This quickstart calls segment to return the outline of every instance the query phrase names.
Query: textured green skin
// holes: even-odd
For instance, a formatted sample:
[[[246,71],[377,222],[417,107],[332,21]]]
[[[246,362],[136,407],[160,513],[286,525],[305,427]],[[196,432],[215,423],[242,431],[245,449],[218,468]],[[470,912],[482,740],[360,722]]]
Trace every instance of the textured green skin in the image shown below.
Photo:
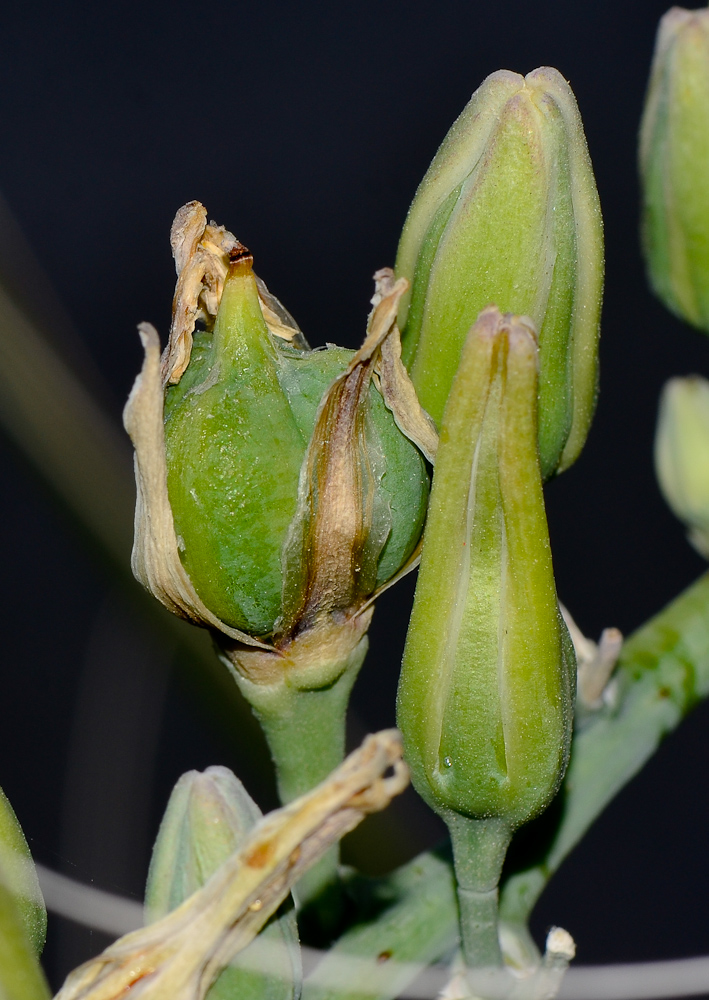
[[[399,247],[396,270],[412,282],[410,305],[401,311],[403,355],[423,406],[439,424],[467,333],[483,307],[494,303],[501,311],[532,317],[540,340],[539,443],[543,479],[571,465],[583,446],[595,404],[597,376],[597,344],[603,274],[603,250],[599,203],[578,113],[571,93],[554,71],[540,70],[526,79],[503,71],[485,80],[446,137],[412,203]]]
[[[501,337],[495,356],[485,337],[470,335],[450,394],[441,430],[420,571],[405,649],[399,688],[397,717],[416,789],[444,818],[450,812],[477,819],[502,818],[512,829],[543,810],[556,792],[565,769],[571,733],[574,659],[565,647],[565,629],[558,611],[534,429],[536,389],[535,355],[529,338],[523,352],[510,350],[503,368]]]
[[[671,311],[704,331],[709,332],[709,79],[709,11],[671,10],[661,21],[641,130],[640,169],[643,192],[642,240],[650,282],[656,294]]]
[[[4,882],[13,892],[16,907],[21,917],[28,937],[38,956],[42,951],[46,938],[47,916],[31,854],[22,830],[8,799],[0,788],[0,882]]]
[[[8,800],[0,789],[0,996],[5,1000],[48,1000],[50,994],[38,960],[46,935],[46,911],[41,903],[41,896],[31,856],[23,833]]]
[[[50,993],[42,972],[34,947],[27,935],[23,918],[15,898],[0,881],[0,996],[5,1000],[49,1000]]]
[[[169,494],[178,538],[185,544],[180,556],[201,599],[222,621],[255,635],[269,636],[282,610],[282,548],[296,508],[299,473],[322,395],[353,355],[341,349],[301,353],[275,345],[263,322],[254,286],[244,283],[239,287],[229,279],[213,334],[196,335],[191,361],[179,384],[166,392],[165,423]],[[422,529],[428,494],[428,477],[422,455],[399,431],[374,386],[370,391],[371,418],[382,442],[387,468],[381,484],[392,511],[392,529],[380,558],[377,583],[384,583],[398,570],[413,549]],[[199,392],[216,375],[215,384]]]
[[[281,544],[295,511],[299,471],[306,444],[295,423],[276,376],[277,355],[262,317],[253,275],[232,277],[226,284],[212,337],[198,336],[191,361],[178,386],[167,390],[165,405],[165,431],[169,493],[178,539],[183,541],[182,561],[201,599],[216,616],[228,624],[257,635],[268,634],[280,612],[281,572]],[[216,377],[216,383],[202,392],[200,388]]]
[[[353,875],[346,884],[346,889],[357,903],[357,921],[330,949],[304,984],[303,1000],[374,1000],[397,996],[418,972],[450,951],[458,935],[455,882],[448,852],[431,852],[418,857],[386,878],[370,879]],[[354,971],[347,973],[344,981],[340,963],[350,957],[361,958],[363,963]]]

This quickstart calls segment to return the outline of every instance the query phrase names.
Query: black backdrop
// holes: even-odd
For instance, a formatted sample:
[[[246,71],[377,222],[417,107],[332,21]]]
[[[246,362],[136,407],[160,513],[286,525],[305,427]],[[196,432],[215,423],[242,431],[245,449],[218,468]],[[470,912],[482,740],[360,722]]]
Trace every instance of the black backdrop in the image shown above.
[[[592,637],[608,624],[629,632],[699,575],[703,567],[658,494],[651,468],[652,437],[658,391],[669,375],[709,371],[709,342],[668,315],[646,290],[637,243],[636,133],[656,24],[664,0],[536,1],[341,4],[156,2],[103,4],[6,4],[0,52],[0,189],[40,258],[110,392],[116,419],[141,359],[134,324],[144,318],[167,330],[174,275],[167,236],[175,208],[194,197],[253,250],[258,271],[297,318],[313,345],[333,341],[355,347],[362,336],[374,269],[392,263],[407,205],[438,143],[479,82],[500,67],[526,72],[541,64],[555,65],[571,81],[584,117],[606,221],[608,260],[602,346],[602,388],[595,426],[578,466],[548,487],[549,514],[560,595]],[[0,775],[39,860],[87,882],[140,898],[150,845],[169,789],[181,771],[221,761],[243,775],[264,807],[273,806],[273,789],[254,762],[211,734],[207,719],[176,681],[155,637],[140,628],[21,456],[3,440],[0,551],[3,677]],[[709,706],[700,707],[608,811],[563,868],[537,908],[535,932],[557,922],[575,934],[581,963],[672,957],[709,951],[707,824],[709,817]],[[353,733],[394,723],[393,701],[411,585],[383,597],[374,620],[372,652],[355,691]],[[54,918],[46,957],[53,983],[107,939]],[[410,797],[399,807],[408,839],[379,844],[376,867],[434,842],[440,829]]]

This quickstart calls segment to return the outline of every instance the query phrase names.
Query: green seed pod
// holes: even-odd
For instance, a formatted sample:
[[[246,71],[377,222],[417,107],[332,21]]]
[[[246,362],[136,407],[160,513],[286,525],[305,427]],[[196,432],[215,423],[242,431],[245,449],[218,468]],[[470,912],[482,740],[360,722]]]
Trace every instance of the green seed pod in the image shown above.
[[[289,525],[295,513],[299,474],[306,446],[277,378],[278,355],[262,314],[250,257],[233,266],[225,285],[213,333],[197,335],[188,366],[178,385],[168,387],[165,400],[165,434],[169,495],[182,561],[201,599],[219,619],[250,634],[269,635],[280,613],[282,582],[281,549]]]
[[[402,331],[403,355],[422,404],[439,425],[467,333],[483,308],[493,302],[502,310],[530,316],[539,332],[539,444],[543,479],[572,465],[583,447],[595,408],[599,327],[603,277],[603,238],[599,201],[578,108],[570,87],[556,70],[544,67],[524,76],[506,71],[495,72],[483,82],[447,135],[420,186],[409,211],[398,249],[396,273],[411,281],[410,296],[403,299],[398,321]]]
[[[282,613],[284,548],[298,503],[300,473],[322,398],[337,377],[342,375],[355,353],[338,348],[304,352],[276,344],[261,314],[256,282],[249,258],[234,265],[226,281],[214,331],[197,335],[188,367],[178,386],[168,388],[165,404],[165,431],[169,496],[184,565],[201,599],[222,621],[256,635],[271,635]],[[368,460],[375,483],[371,484],[373,514],[367,537],[370,559],[355,583],[361,597],[368,596],[398,571],[414,549],[423,524],[427,498],[427,477],[422,455],[399,431],[378,390],[371,383],[361,420],[368,422]]]
[[[9,801],[0,788],[0,882],[8,891],[12,897],[25,929],[28,939],[33,945],[37,955],[41,954],[46,939],[47,914],[33,861],[25,837]]]
[[[151,923],[163,917],[204,885],[225,860],[240,848],[261,816],[261,812],[234,774],[226,767],[210,767],[204,772],[190,771],[179,779],[171,795],[153,851],[146,890],[146,922]],[[208,1000],[297,1000],[301,992],[302,973],[297,928],[293,907],[268,923],[254,943],[237,957],[209,989]],[[262,971],[255,967],[258,948],[267,956],[268,964]]]
[[[709,381],[698,376],[686,378],[673,378],[667,382],[662,392],[655,441],[655,465],[657,477],[663,494],[672,511],[687,527],[689,540],[704,557],[709,558]]]
[[[416,790],[444,817],[455,814],[478,820],[499,818],[512,828],[540,813],[558,789],[569,757],[576,662],[557,602],[536,441],[537,347],[534,332],[526,319],[502,315],[493,307],[483,310],[467,339],[443,418],[418,582],[406,644],[398,697],[398,721]]]
[[[250,645],[282,644],[327,615],[352,616],[409,563],[422,531],[428,496],[428,472],[422,452],[399,427],[405,425],[386,377],[387,340],[395,326],[395,309],[406,283],[389,286],[373,312],[367,349],[356,353],[337,348],[309,351],[289,316],[253,274],[251,254],[228,233],[204,221],[203,209],[190,204],[178,214],[172,236],[179,274],[170,341],[162,360],[162,388],[158,381],[156,333],[143,325],[146,362],[129,401],[125,421],[136,448],[138,499],[133,566],[137,577],[174,612]],[[194,332],[200,315],[208,328]]]
[[[213,334],[198,334],[189,365],[178,386],[168,388],[165,404],[165,434],[170,502],[181,546],[183,563],[202,600],[223,621],[256,635],[270,635],[282,613],[284,546],[297,508],[300,472],[322,398],[337,377],[345,371],[355,352],[338,348],[305,352],[277,346],[262,317],[253,271],[242,263],[227,278]],[[399,571],[413,550],[422,529],[428,495],[425,464],[418,450],[400,433],[378,390],[370,385],[364,418],[368,423],[368,460],[377,483],[372,489],[373,519],[368,535],[373,551],[357,582],[361,594],[367,597]]]
[[[691,11],[673,6],[660,21],[640,134],[639,161],[643,200],[642,241],[650,283],[655,293],[672,312],[709,333],[709,187],[706,182],[706,171],[709,160],[709,9]]]

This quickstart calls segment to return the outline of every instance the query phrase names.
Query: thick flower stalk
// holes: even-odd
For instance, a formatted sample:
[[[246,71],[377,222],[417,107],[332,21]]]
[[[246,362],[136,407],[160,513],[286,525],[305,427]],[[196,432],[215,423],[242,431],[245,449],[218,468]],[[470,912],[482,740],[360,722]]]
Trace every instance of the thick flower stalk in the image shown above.
[[[603,236],[599,201],[580,116],[573,92],[558,71],[544,66],[525,76],[506,71],[496,72],[485,80],[448,133],[421,184],[408,213],[397,254],[396,273],[410,281],[411,290],[402,300],[399,316],[405,361],[423,406],[439,424],[468,331],[482,309],[493,302],[503,311],[530,316],[539,334],[539,444],[543,479],[572,465],[582,449],[594,411],[597,387],[598,341],[603,279]]]
[[[709,9],[691,11],[673,6],[660,20],[640,134],[639,162],[643,201],[642,240],[650,283],[656,294],[671,311],[700,329],[709,332],[709,188],[706,177],[709,160]]]
[[[427,458],[431,460],[438,439],[421,407],[401,361],[396,315],[407,282],[381,270],[365,343],[357,353],[337,348],[311,352],[291,317],[254,274],[252,255],[228,231],[207,222],[204,207],[192,202],[178,212],[171,236],[178,274],[170,339],[161,360],[157,333],[145,323],[141,327],[146,359],[126,407],[125,422],[135,446],[138,495],[133,563],[134,574],[170,610],[213,631],[229,669],[263,725],[276,766],[281,800],[289,801],[321,781],[344,757],[344,714],[350,691],[365,654],[373,601],[379,592],[415,565],[428,497]]]
[[[398,719],[416,791],[446,820],[452,836],[466,957],[472,967],[500,962],[496,922],[497,888],[501,868],[512,831],[545,808],[559,787],[568,759],[573,713],[576,662],[556,596],[537,447],[536,428],[538,348],[530,320],[485,309],[468,336],[443,418],[421,565],[405,651],[398,698]]]

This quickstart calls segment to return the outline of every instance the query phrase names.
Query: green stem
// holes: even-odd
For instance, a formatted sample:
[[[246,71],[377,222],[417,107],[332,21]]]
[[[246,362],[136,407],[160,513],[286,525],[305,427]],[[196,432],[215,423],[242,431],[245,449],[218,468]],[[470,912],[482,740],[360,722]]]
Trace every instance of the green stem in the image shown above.
[[[451,835],[459,905],[463,953],[468,967],[477,969],[501,966],[502,962],[498,933],[498,888],[502,867],[511,838],[512,831],[508,823],[501,819],[478,820],[452,813],[444,816]]]
[[[49,1000],[50,993],[33,947],[27,935],[15,898],[0,880],[0,995],[5,1000]]]
[[[374,879],[351,872],[345,876],[347,893],[356,909],[350,927],[330,948],[304,983],[303,1000],[388,1000],[399,995],[426,966],[450,953],[458,936],[458,926],[453,875],[447,848],[416,857],[390,875]],[[343,962],[347,967],[347,975],[343,975]]]
[[[304,690],[285,686],[269,705],[264,698],[259,706],[252,703],[256,715],[264,730],[275,765],[279,795],[284,805],[310,790],[327,777],[344,759],[346,710],[356,671],[348,671],[340,676],[330,687],[316,690]]]
[[[345,753],[345,718],[351,690],[366,654],[368,643],[364,637],[343,663],[333,663],[330,675],[337,678],[327,686],[310,688],[291,683],[288,676],[278,685],[261,685],[248,680],[238,673],[234,674],[241,691],[249,702],[264,731],[275,767],[278,791],[282,802],[287,803],[309,791],[321,782],[343,761]],[[313,900],[336,881],[340,850],[334,846],[298,883],[297,892],[299,902],[304,905]]]

